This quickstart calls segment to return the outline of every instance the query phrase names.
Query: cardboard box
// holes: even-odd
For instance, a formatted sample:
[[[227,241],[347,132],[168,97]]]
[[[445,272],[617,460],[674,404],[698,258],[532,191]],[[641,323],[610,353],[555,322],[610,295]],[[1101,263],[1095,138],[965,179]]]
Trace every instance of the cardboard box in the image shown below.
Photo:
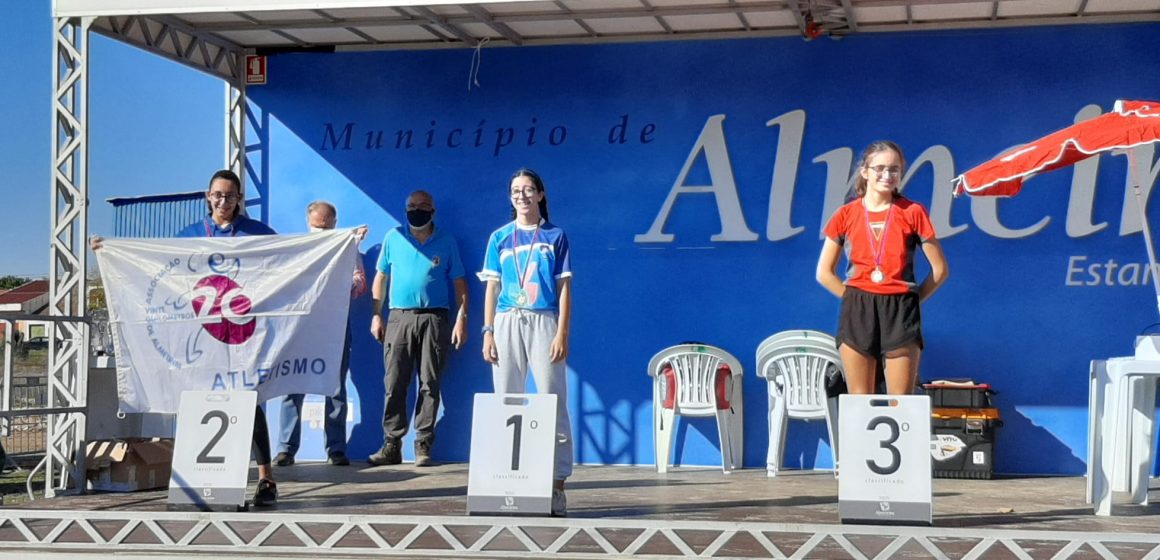
[[[168,487],[170,477],[173,452],[173,441],[169,439],[134,439],[130,440],[106,440],[89,442],[86,454],[86,463],[88,486],[90,490],[114,492],[130,492]]]

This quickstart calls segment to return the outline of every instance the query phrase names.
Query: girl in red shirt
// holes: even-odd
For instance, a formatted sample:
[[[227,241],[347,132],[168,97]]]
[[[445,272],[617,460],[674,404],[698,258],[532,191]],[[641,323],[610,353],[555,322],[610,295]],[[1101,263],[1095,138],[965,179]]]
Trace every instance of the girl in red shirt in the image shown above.
[[[923,345],[920,304],[936,291],[950,274],[947,263],[926,209],[898,193],[906,163],[902,150],[893,141],[877,141],[868,146],[860,160],[854,188],[855,198],[836,212],[825,228],[825,239],[816,271],[817,281],[842,300],[837,340],[850,394],[874,394],[878,359],[884,359],[887,387],[889,394],[911,394],[915,385]],[[931,274],[919,284],[914,277],[914,256],[920,246],[930,265]],[[848,264],[845,282],[835,273],[843,248]]]

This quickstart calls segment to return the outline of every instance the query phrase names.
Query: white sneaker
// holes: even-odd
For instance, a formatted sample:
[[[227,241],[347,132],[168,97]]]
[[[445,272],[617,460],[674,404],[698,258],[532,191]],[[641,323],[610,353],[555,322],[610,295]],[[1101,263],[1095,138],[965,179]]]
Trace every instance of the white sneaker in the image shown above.
[[[567,502],[565,492],[562,490],[553,489],[551,507],[551,517],[567,517]]]

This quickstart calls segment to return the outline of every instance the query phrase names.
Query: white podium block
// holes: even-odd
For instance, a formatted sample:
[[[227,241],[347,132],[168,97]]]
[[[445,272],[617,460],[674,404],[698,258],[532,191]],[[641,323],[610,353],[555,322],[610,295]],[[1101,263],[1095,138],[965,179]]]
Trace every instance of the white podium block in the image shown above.
[[[842,395],[839,399],[839,466],[839,510],[842,523],[901,524],[915,524],[930,525],[932,521],[932,472],[930,448],[931,434],[931,410],[929,397],[917,395],[897,396],[875,395]]]
[[[170,507],[175,509],[194,508],[202,510],[219,510],[236,511],[244,509],[257,396],[254,391],[184,391],[181,397],[177,419],[173,460],[168,499]]]
[[[475,395],[470,453],[467,510],[468,514],[535,515],[550,515],[556,436],[556,394],[506,394],[482,393]]]

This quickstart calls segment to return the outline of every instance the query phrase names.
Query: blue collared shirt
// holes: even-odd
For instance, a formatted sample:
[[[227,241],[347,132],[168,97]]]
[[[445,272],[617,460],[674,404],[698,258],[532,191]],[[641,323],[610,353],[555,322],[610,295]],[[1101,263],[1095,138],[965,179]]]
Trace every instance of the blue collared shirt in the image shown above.
[[[376,269],[390,276],[389,309],[450,308],[451,281],[465,277],[465,273],[455,238],[437,228],[422,244],[410,234],[410,228],[404,225],[392,229],[385,235]]]

